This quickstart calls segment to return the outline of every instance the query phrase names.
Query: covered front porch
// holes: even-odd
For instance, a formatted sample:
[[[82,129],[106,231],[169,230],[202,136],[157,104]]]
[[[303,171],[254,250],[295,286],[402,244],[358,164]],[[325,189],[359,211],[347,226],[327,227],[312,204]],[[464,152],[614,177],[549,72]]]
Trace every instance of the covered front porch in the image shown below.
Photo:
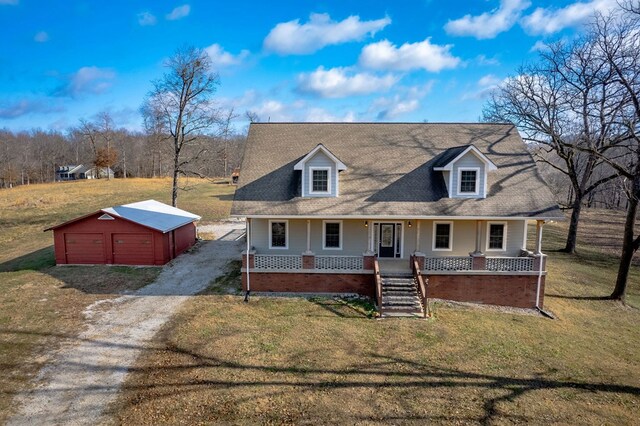
[[[417,261],[421,271],[431,274],[514,272],[536,273],[544,270],[544,258],[541,247],[543,220],[536,221],[536,244],[532,251],[527,249],[527,221],[460,220],[456,221],[422,220],[317,220],[311,219],[267,220],[247,219],[247,249],[243,256],[243,268],[252,272],[263,273],[273,272],[286,273],[302,272],[307,273],[341,273],[364,274],[372,273],[375,259],[379,261],[382,272],[391,271],[411,271],[413,258]],[[278,226],[283,235],[281,247],[276,245],[272,229]],[[336,230],[335,247],[330,246],[328,223]],[[501,227],[495,229],[497,222]]]

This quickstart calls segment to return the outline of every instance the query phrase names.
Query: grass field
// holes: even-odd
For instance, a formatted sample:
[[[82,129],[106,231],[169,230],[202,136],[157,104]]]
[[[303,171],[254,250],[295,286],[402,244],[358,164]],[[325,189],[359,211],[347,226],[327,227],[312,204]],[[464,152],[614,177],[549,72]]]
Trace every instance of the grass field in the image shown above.
[[[566,222],[545,226],[545,250],[550,254],[546,306],[558,319],[462,307],[441,303],[434,305],[434,318],[426,321],[410,319],[373,320],[357,305],[329,299],[284,299],[254,297],[248,305],[239,297],[220,294],[230,282],[216,282],[209,292],[193,299],[156,338],[157,350],[147,352],[133,369],[118,403],[111,408],[115,421],[122,424],[352,424],[459,423],[505,424],[520,423],[605,424],[637,424],[640,412],[640,312],[636,307],[640,299],[640,273],[636,264],[630,278],[629,305],[599,299],[611,292],[616,271],[615,236],[621,230],[621,215],[588,210],[580,236],[580,254],[576,256],[556,252],[563,246]]]
[[[0,305],[0,394],[0,425],[10,411],[11,394],[27,386],[31,378],[49,359],[47,354],[68,338],[72,338],[80,331],[85,320],[84,309],[93,303],[118,296],[123,292],[132,291],[153,281],[161,269],[153,267],[148,268],[91,266],[55,267],[52,247],[53,237],[51,232],[42,232],[48,227],[102,208],[151,198],[169,203],[171,183],[169,179],[119,179],[110,181],[102,180],[24,186],[0,191]],[[231,186],[198,180],[189,182],[190,190],[180,193],[179,206],[202,216],[204,223],[228,216],[233,190]]]

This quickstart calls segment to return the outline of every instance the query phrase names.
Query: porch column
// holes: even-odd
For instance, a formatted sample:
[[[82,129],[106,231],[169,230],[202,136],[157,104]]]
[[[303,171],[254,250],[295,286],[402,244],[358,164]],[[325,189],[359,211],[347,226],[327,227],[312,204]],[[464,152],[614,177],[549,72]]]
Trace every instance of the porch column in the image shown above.
[[[415,250],[416,252],[420,252],[420,220],[416,220],[416,245],[415,243],[416,248]]]
[[[363,225],[366,233],[367,233],[367,246],[365,251],[362,256],[373,256],[375,252],[371,249],[373,249],[372,234],[371,228],[372,224],[370,220],[365,220],[363,223],[367,225]]]
[[[544,220],[537,220],[536,225],[536,244],[535,251],[534,253],[538,255],[542,253],[541,249],[542,239],[542,234],[543,226],[545,222]]]
[[[310,221],[311,220],[307,219],[306,224],[306,250],[304,254],[312,254],[311,249],[310,251],[311,235],[311,228]]]
[[[474,252],[470,253],[472,260],[472,270],[486,270],[486,257],[482,250],[481,244],[482,232],[482,220],[476,220],[476,227],[475,248]]]
[[[306,224],[306,251],[302,253],[302,269],[315,269],[315,254],[310,250],[311,236],[311,230],[310,219],[307,219]]]
[[[475,250],[472,254],[478,255],[482,254],[481,242],[482,234],[482,221],[477,219],[476,224],[476,229],[475,246]]]

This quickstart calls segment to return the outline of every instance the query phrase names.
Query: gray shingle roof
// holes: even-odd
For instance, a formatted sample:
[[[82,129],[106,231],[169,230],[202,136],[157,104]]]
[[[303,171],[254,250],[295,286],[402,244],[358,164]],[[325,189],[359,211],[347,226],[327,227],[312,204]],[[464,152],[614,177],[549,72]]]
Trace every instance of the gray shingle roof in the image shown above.
[[[253,123],[250,129],[239,181],[231,212],[238,216],[341,216],[432,217],[436,216],[564,218],[515,127],[509,124],[411,123]],[[449,199],[442,172],[432,170],[435,165],[446,164],[471,143],[499,167],[488,175],[488,194],[486,199]],[[300,171],[294,171],[294,165],[320,142],[349,168],[339,174],[340,196],[331,198],[300,198]]]

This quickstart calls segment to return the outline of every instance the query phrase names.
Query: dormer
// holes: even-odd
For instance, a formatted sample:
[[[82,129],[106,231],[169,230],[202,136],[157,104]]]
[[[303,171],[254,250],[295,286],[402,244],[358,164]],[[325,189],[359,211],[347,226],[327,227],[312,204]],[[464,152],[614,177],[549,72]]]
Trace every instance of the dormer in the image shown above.
[[[488,172],[497,170],[497,166],[473,145],[452,148],[445,153],[437,164],[432,169],[436,171],[442,171],[444,180],[447,187],[448,193],[450,198],[486,198],[487,194],[487,190]]]
[[[306,155],[294,166],[294,170],[298,170],[302,172],[302,197],[337,197],[339,194],[339,172],[348,169],[345,165],[322,144],[318,144],[315,148]]]

